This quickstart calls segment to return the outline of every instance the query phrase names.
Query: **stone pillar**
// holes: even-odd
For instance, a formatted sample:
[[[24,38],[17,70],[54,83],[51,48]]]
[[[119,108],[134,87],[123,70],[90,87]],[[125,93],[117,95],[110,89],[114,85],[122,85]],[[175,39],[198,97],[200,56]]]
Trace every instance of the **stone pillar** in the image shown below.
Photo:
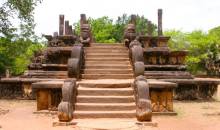
[[[85,14],[80,14],[80,25],[85,24],[87,23],[86,16]]]
[[[136,23],[136,15],[132,14],[131,17],[130,23],[135,25]]]
[[[69,27],[69,35],[73,35],[73,31],[72,26],[71,24]]]
[[[153,25],[150,20],[149,22],[148,20],[147,25],[147,34],[150,36],[152,36],[153,30]]]
[[[162,26],[162,9],[158,9],[158,36],[162,36],[163,35]]]
[[[54,32],[53,35],[53,37],[58,37],[58,32]]]
[[[63,35],[64,31],[64,15],[59,15],[59,35]]]
[[[10,72],[8,68],[7,68],[5,72],[6,78],[10,78]]]
[[[68,35],[69,33],[69,21],[67,21],[69,20],[65,21],[65,35]]]

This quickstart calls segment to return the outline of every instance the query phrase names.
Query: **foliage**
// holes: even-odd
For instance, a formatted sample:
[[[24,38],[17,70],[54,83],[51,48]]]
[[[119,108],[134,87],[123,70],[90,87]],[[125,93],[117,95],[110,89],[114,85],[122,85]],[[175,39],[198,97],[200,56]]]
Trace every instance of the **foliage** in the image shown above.
[[[184,49],[189,51],[189,53],[186,59],[186,62],[188,66],[189,71],[190,71],[195,74],[197,74],[201,72],[204,72],[208,74],[208,75],[212,75],[213,74],[212,70],[213,71],[210,67],[210,65],[213,65],[220,60],[219,53],[220,55],[220,35],[220,31],[219,27],[212,29],[207,33],[204,32],[200,30],[196,30],[189,33],[185,33],[178,30],[169,30],[164,33],[168,36],[171,36],[171,40],[169,42],[169,46],[170,46],[172,50],[182,50]]]
[[[33,36],[34,32],[33,30],[35,25],[34,26],[34,21],[33,12],[35,8],[35,6],[42,0],[5,0],[5,1],[0,7],[0,36],[2,35],[8,37],[13,37],[14,34],[15,36],[15,31],[18,29],[14,27],[11,21],[14,19],[15,19],[19,20],[20,26],[20,33],[21,31],[20,38],[21,36],[24,38],[28,37]]]
[[[3,0],[5,1],[1,1],[0,10],[0,75],[4,74],[4,73],[7,68],[10,69],[11,73],[14,75],[21,74],[26,68],[29,63],[30,56],[31,58],[33,54],[33,53],[43,47],[43,45],[38,43],[38,39],[39,38],[34,35],[34,25],[35,27],[33,12],[37,4],[41,2],[41,0]],[[18,25],[16,29],[13,24],[15,20],[19,23],[19,27]]]
[[[43,45],[32,41],[28,39],[19,38],[15,40],[11,40],[6,38],[0,38],[0,73],[4,73],[7,67],[10,70],[13,75],[17,75],[22,73],[27,67],[27,66],[30,62],[30,59],[35,51],[39,51],[38,50],[43,48]]]
[[[123,38],[124,31],[126,26],[129,22],[130,18],[127,14],[123,14],[122,16],[118,17],[118,18],[114,23],[112,19],[111,19],[106,16],[104,16],[100,18],[95,19],[89,18],[88,21],[90,24],[92,28],[92,33],[96,42],[103,43],[107,43],[122,42]],[[147,27],[148,19],[147,19],[143,16],[136,15],[136,30],[138,34],[146,34],[147,32]],[[77,35],[80,31],[79,22],[75,23],[74,24]],[[156,25],[153,24],[153,32],[156,32]]]
[[[189,47],[190,46],[189,43],[186,38],[186,34],[183,32],[179,30],[166,30],[164,33],[165,36],[169,36],[171,37],[168,43],[169,47],[173,50],[187,50]]]
[[[109,17],[105,16],[100,18],[95,19],[91,19],[90,17],[89,22],[92,28],[92,32],[93,36],[94,37],[96,42],[109,43],[114,43],[116,38],[112,37],[112,33],[116,30],[114,30],[113,20],[108,18]]]

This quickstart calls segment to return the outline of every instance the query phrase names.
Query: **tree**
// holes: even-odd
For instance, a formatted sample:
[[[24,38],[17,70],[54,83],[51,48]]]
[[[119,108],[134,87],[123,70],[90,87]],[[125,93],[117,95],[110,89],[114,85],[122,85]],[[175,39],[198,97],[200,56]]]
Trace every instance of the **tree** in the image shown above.
[[[206,73],[208,75],[216,75],[216,65],[220,60],[220,35],[220,31],[219,27],[215,27],[217,28],[211,29],[208,33],[201,31],[203,30],[195,30],[189,33],[186,33],[179,30],[169,30],[164,33],[167,36],[171,36],[171,38],[169,41],[169,45],[172,50],[187,50],[189,51],[188,55],[186,59],[186,62],[188,70],[195,74],[204,73],[202,74]]]
[[[5,0],[0,6],[0,75],[4,73],[7,68],[9,68],[12,74],[17,75],[17,74],[21,74],[27,67],[28,63],[29,63],[33,53],[43,47],[44,46],[37,41],[38,40],[34,34],[34,25],[35,27],[33,12],[37,4],[41,2],[41,0]],[[15,19],[19,21],[20,25],[16,28],[14,27],[12,23],[11,19]]]
[[[105,16],[100,18],[95,19],[91,19],[90,17],[89,22],[92,28],[92,33],[94,37],[96,42],[105,43],[112,43],[116,42],[116,40],[112,35],[115,30],[114,28],[113,21],[114,20],[107,18],[109,17]]]
[[[2,35],[6,36],[10,36],[14,34],[15,30],[17,30],[13,25],[11,21],[11,20],[16,18],[18,19],[20,23],[21,35],[24,37],[32,36],[34,32],[33,30],[35,25],[34,24],[34,19],[33,12],[35,8],[35,6],[42,0],[7,0],[1,5],[0,10],[0,36]]]
[[[170,40],[168,42],[169,47],[173,50],[188,50],[190,46],[190,44],[187,40],[186,38],[186,34],[183,32],[179,30],[174,30],[175,29],[171,30],[166,30],[164,33],[165,36],[170,36]]]
[[[123,15],[118,17],[118,18],[114,23],[112,19],[111,19],[106,16],[104,16],[100,18],[95,19],[89,18],[88,21],[92,28],[92,33],[94,37],[96,42],[107,43],[121,42],[123,41],[123,37],[124,31],[126,27],[130,20],[130,18],[127,14],[123,14]],[[147,19],[143,16],[136,15],[136,30],[137,34],[146,34],[147,30],[147,27],[148,19]],[[78,35],[80,32],[79,22],[75,23],[74,22],[75,29]],[[157,25],[153,24],[153,31],[155,35],[156,30],[156,26]]]

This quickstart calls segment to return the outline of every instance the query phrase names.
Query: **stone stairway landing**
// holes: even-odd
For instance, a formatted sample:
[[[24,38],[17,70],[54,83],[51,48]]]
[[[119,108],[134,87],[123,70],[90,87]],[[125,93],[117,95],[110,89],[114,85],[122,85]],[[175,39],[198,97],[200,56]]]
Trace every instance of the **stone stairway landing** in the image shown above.
[[[85,52],[85,65],[83,70],[82,71],[82,79],[132,79],[133,77],[133,72],[132,67],[130,63],[129,56],[129,52],[127,48],[122,44],[103,44],[93,43],[90,47],[86,47],[84,48]]]

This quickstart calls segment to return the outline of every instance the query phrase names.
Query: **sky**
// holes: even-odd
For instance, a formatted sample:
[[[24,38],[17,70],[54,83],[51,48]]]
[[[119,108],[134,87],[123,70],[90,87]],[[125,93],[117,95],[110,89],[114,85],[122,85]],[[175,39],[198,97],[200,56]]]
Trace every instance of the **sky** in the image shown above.
[[[36,7],[34,16],[35,18],[36,26],[35,30],[37,35],[46,34],[53,34],[53,32],[58,31],[59,14],[65,14],[65,20],[69,20],[71,24],[78,21],[81,13],[85,13],[87,17],[98,18],[98,17],[107,16],[115,20],[124,13],[129,14],[134,14],[143,15],[157,25],[157,11],[159,8],[163,9],[163,30],[172,29],[176,29],[188,32],[193,30],[200,29],[207,31],[212,28],[220,25],[220,0],[43,0],[43,2]]]

